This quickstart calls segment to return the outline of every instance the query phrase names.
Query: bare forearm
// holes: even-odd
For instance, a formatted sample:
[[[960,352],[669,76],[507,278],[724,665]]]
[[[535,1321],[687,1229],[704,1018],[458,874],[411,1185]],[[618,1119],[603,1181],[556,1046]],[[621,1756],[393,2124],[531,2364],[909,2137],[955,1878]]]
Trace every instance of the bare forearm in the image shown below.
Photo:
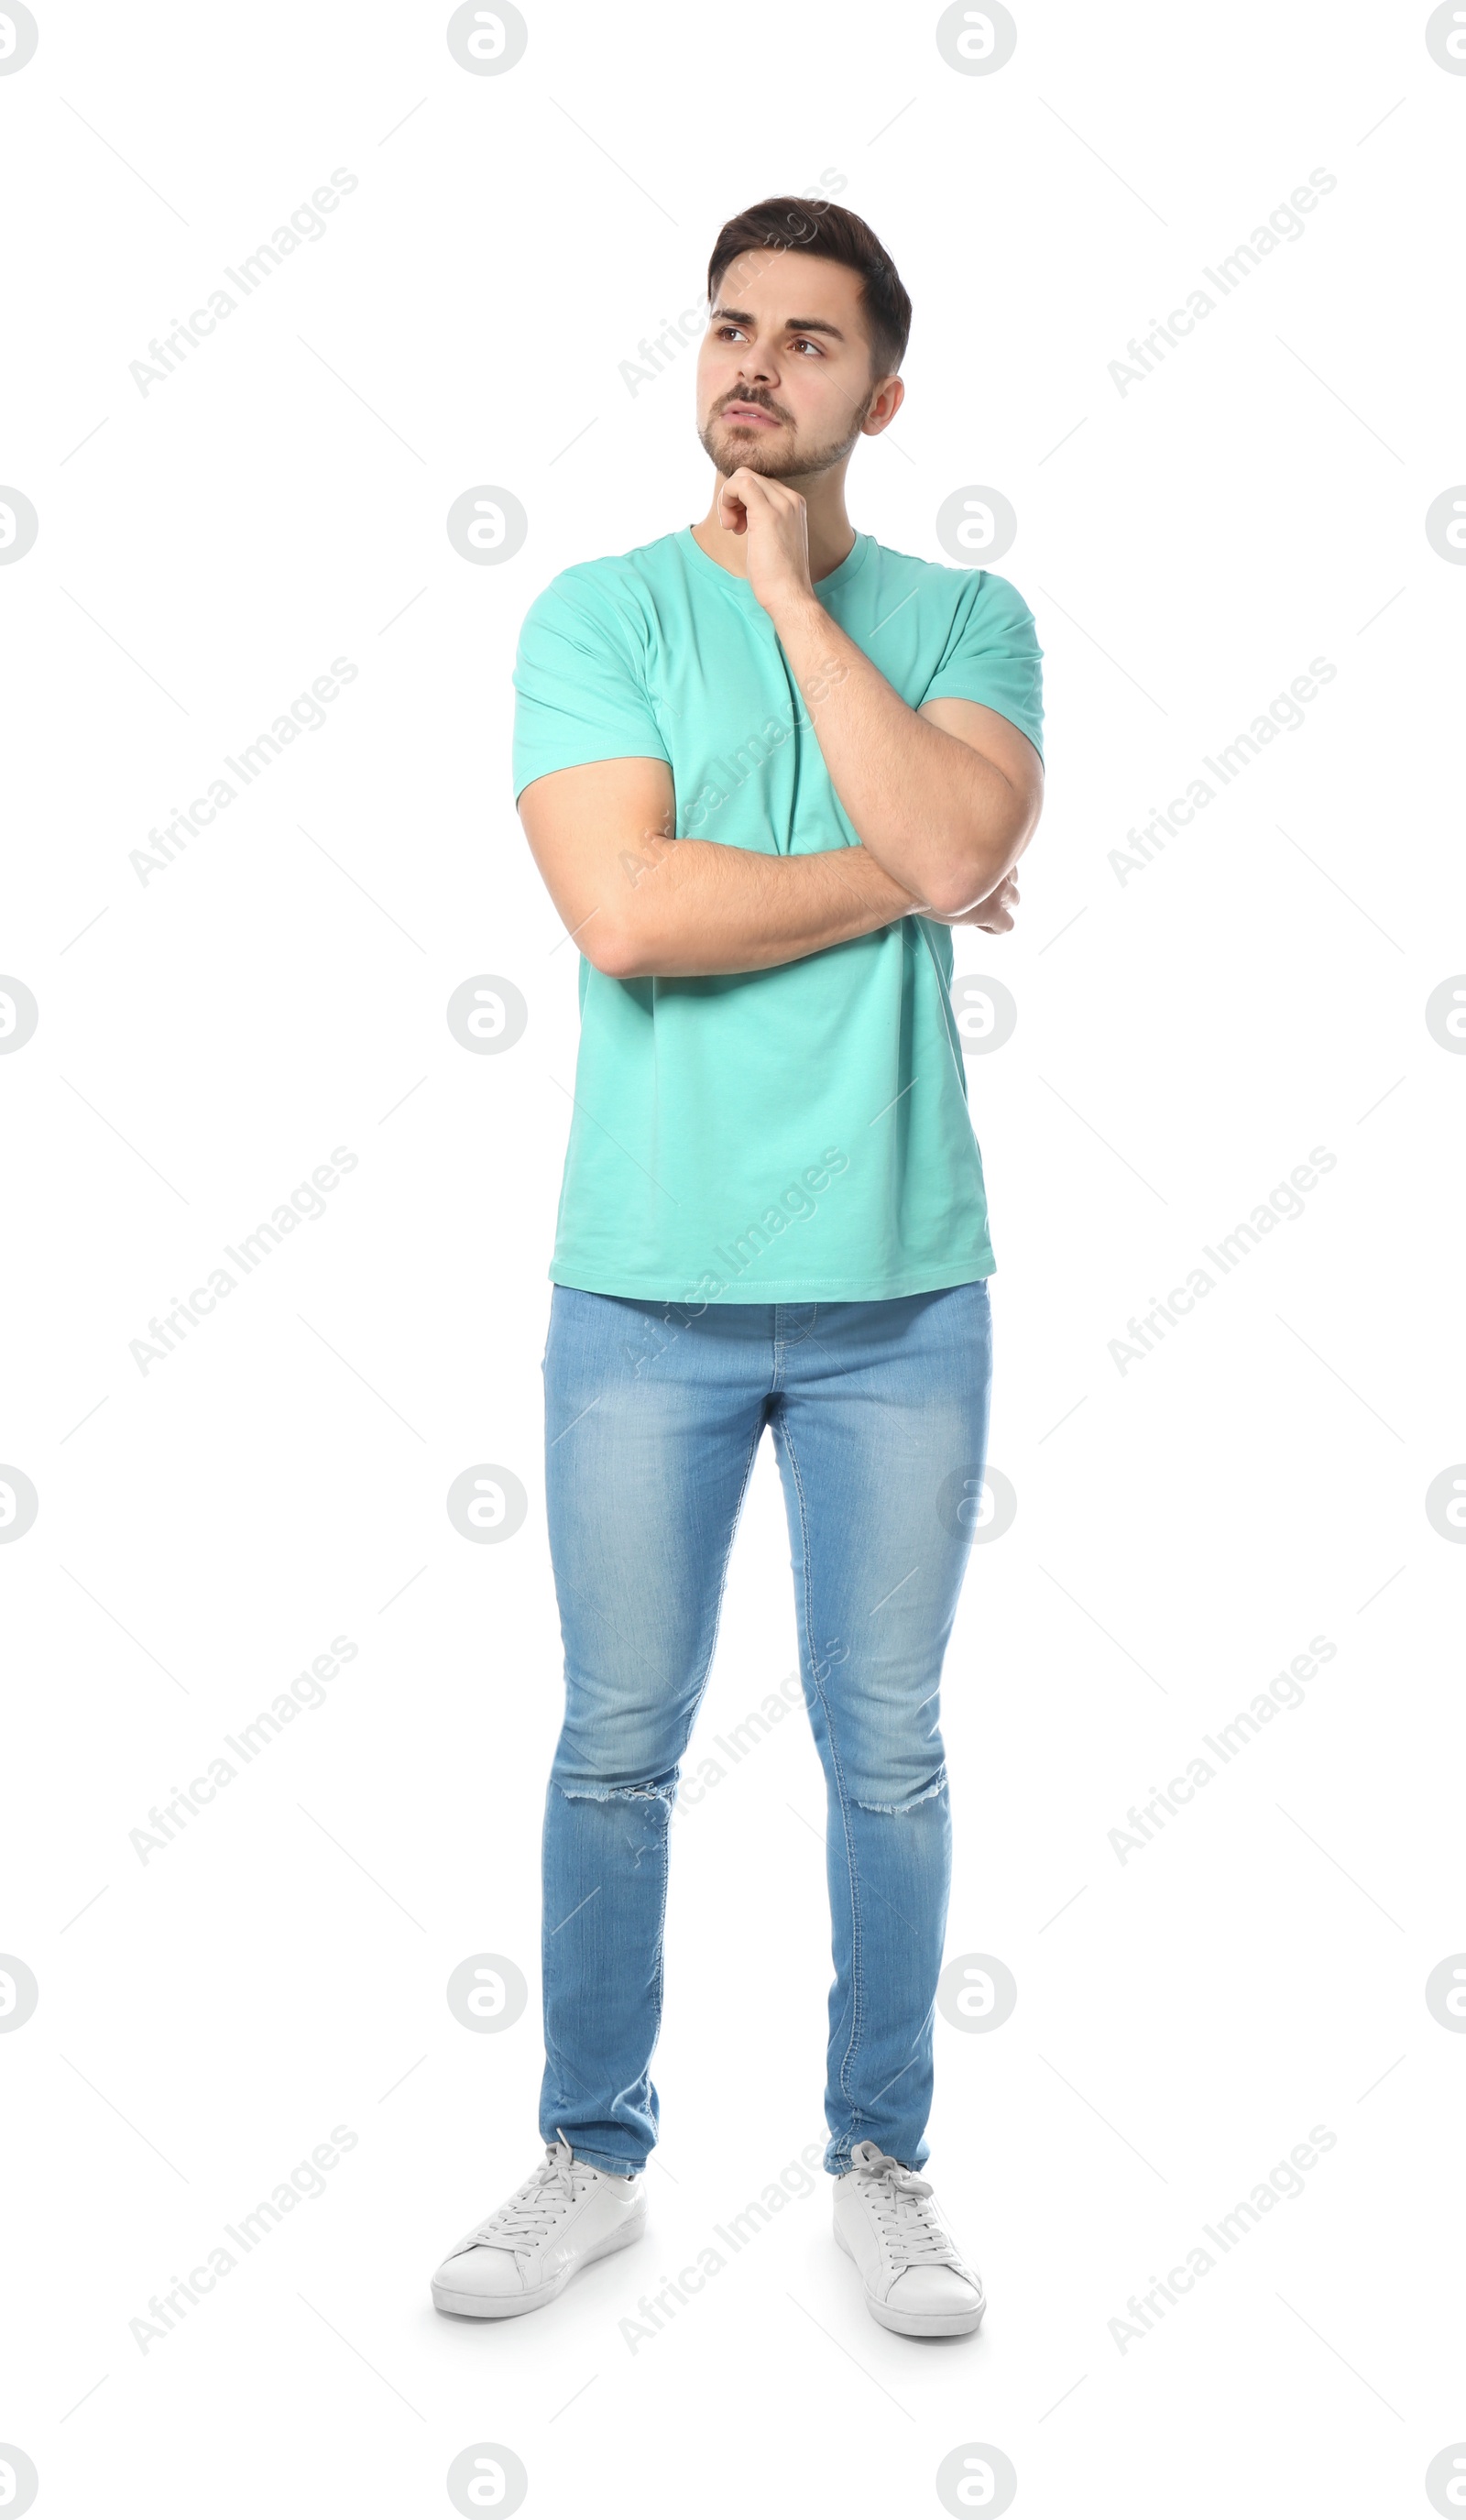
[[[639,861],[625,872],[629,896],[607,904],[587,923],[581,941],[593,961],[622,978],[695,976],[759,970],[792,962],[824,948],[872,932],[924,905],[862,845],[795,855],[773,855],[691,838],[644,841]]]
[[[822,753],[840,801],[865,846],[893,877],[946,913],[955,914],[986,898],[1016,863],[1032,831],[1032,819],[1003,772],[980,752],[908,707],[870,660],[821,606],[817,595],[782,600],[771,614],[790,666],[803,687],[819,672],[823,695],[812,713]]]

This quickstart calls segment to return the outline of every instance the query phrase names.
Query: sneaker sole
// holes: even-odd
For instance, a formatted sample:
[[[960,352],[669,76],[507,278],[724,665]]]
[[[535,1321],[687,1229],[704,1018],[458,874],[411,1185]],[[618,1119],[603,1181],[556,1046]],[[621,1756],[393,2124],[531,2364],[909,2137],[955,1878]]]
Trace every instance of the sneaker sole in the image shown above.
[[[975,2310],[939,2313],[919,2313],[893,2309],[874,2299],[866,2288],[865,2296],[867,2309],[875,2320],[890,2331],[919,2338],[970,2334],[980,2326],[986,2309],[985,2297],[980,2300]],[[834,2234],[838,2246],[855,2262],[849,2244],[836,2225]]]
[[[866,2294],[867,2307],[876,2321],[891,2331],[914,2337],[935,2337],[970,2334],[980,2326],[986,2307],[985,2301],[975,2311],[926,2314],[897,2311],[872,2299]]]
[[[565,2269],[551,2281],[529,2292],[514,2295],[491,2296],[457,2290],[433,2278],[430,2288],[435,2309],[457,2316],[483,2318],[499,2318],[525,2315],[553,2302],[583,2268],[631,2244],[643,2236],[646,2220],[644,2198],[626,2223],[580,2256],[574,2265]]]

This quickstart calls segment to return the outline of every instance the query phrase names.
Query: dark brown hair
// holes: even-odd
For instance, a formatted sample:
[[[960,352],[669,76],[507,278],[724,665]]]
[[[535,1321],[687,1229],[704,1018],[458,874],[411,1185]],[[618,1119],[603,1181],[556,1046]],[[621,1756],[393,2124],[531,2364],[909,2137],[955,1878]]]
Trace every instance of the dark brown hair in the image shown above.
[[[870,341],[872,379],[898,372],[907,347],[912,312],[911,300],[890,258],[872,230],[854,211],[821,200],[785,196],[767,199],[727,221],[720,232],[708,267],[708,301],[715,302],[722,277],[733,259],[747,251],[792,251],[822,256],[857,271],[863,278],[862,307]]]

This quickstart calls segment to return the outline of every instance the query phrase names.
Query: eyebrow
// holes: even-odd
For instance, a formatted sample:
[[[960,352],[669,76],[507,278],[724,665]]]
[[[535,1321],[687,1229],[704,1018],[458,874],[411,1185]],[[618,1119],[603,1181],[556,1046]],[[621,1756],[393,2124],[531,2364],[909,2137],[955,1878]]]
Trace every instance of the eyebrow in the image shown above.
[[[783,321],[782,330],[812,334],[822,334],[842,343],[846,337],[833,325],[821,319],[806,319],[790,318]],[[719,305],[712,310],[712,320],[733,322],[746,328],[755,325],[756,319],[751,313]]]

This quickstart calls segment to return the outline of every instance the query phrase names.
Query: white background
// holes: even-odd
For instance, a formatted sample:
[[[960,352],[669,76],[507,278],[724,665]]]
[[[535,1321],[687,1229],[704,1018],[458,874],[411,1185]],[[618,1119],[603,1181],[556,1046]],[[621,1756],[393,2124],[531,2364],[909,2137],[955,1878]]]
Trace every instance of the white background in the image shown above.
[[[1465,83],[1431,59],[1417,7],[1023,8],[1014,58],[991,77],[949,68],[927,10],[537,7],[513,70],[473,76],[449,54],[441,7],[275,6],[45,9],[34,60],[0,83],[10,367],[0,475],[35,506],[36,546],[0,575],[10,835],[2,968],[35,994],[35,1037],[1,1063],[10,1224],[2,1458],[35,1484],[36,1523],[0,1555],[6,1601],[2,1949],[35,1973],[38,2006],[0,2046],[10,2151],[0,2434],[36,2463],[42,2511],[446,2512],[448,2461],[475,2441],[515,2452],[536,2512],[938,2512],[937,2464],[968,2442],[1006,2452],[1023,2513],[1427,2513],[1426,2463],[1463,2436],[1461,2039],[1426,2009],[1426,1974],[1462,1946],[1458,1550],[1425,1516],[1428,1483],[1466,1454],[1459,1332],[1461,1061],[1430,1036],[1425,1000],[1466,963],[1457,779],[1447,769],[1466,576],[1429,546],[1424,512],[1464,475],[1458,295]],[[1019,2003],[988,2036],[940,2023],[931,2173],[992,2299],[977,2341],[924,2349],[876,2328],[828,2234],[824,2178],[635,2352],[619,2322],[821,2137],[826,1943],[818,1762],[796,1713],[676,1825],[652,2234],[534,2319],[470,2326],[432,2314],[429,2270],[537,2157],[538,1824],[561,1693],[540,1459],[546,1277],[576,1047],[575,968],[511,811],[510,664],[523,609],[558,567],[687,524],[708,502],[688,351],[633,395],[620,365],[699,293],[720,222],[769,191],[837,189],[893,253],[916,306],[902,416],[851,468],[854,521],[933,559],[940,503],[967,483],[1001,488],[1020,520],[1002,567],[1034,607],[1046,658],[1049,799],[1011,938],[956,931],[958,971],[1001,978],[1020,1010],[1013,1039],[969,1066],[998,1252],[993,1456],[1019,1497],[1013,1529],[972,1557],[944,1693],[958,1845],[948,1952],[1000,1957]],[[741,1530],[696,1759],[794,1666],[787,1537],[767,1447]],[[174,1842],[141,1862],[129,1833],[341,1634],[358,1657]],[[1336,678],[1165,854],[1122,883],[1109,855],[1319,655]],[[358,677],[188,852],[142,882],[130,855],[340,655]],[[1336,1657],[1155,1840],[1121,1864],[1109,1833],[1319,1634]],[[141,1372],[129,1345],[340,1145],[358,1167],[184,1343]],[[146,2353],[128,2325],[339,2125],[359,2138],[325,2184]],[[1122,1374],[1109,1344],[1320,1145],[1336,1166],[1164,1343]],[[174,374],[142,394],[128,368],[340,167],[358,189]],[[1338,2138],[1304,2183],[1124,2353],[1108,2325],[1318,2125]],[[1108,368],[1319,167],[1337,187],[1153,374],[1122,395]],[[530,1015],[512,1052],[471,1057],[446,1027],[449,993],[481,972],[512,979]],[[531,1991],[516,2024],[474,2037],[447,2009],[449,1970],[481,1951],[512,1958]],[[444,1510],[450,1480],[482,1462],[511,1468],[530,1503],[512,1541],[470,1546]],[[530,522],[514,559],[469,566],[444,533],[451,500],[481,482],[512,490]]]

